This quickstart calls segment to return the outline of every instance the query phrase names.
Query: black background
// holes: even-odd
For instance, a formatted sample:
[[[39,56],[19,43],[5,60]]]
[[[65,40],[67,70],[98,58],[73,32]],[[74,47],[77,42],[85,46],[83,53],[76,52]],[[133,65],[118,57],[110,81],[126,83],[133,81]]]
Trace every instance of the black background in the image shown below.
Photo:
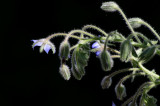
[[[130,33],[119,13],[106,13],[100,9],[101,4],[104,0],[49,0],[42,0],[44,1],[36,0],[5,0],[0,2],[1,12],[0,20],[1,28],[1,57],[0,82],[2,90],[0,92],[0,106],[64,106],[62,105],[77,106],[103,106],[101,105],[111,106],[113,100],[117,106],[120,106],[121,102],[117,100],[114,92],[114,87],[119,80],[124,74],[119,75],[113,79],[113,84],[109,90],[102,90],[100,84],[102,78],[106,75],[110,74],[112,72],[105,72],[101,70],[98,58],[95,57],[95,54],[91,54],[90,60],[88,65],[86,68],[86,74],[81,81],[76,81],[73,77],[68,81],[66,81],[60,76],[59,71],[60,62],[58,56],[58,51],[59,45],[63,38],[56,38],[52,40],[58,49],[54,56],[50,50],[49,54],[43,53],[39,53],[39,47],[36,47],[34,51],[31,46],[32,44],[31,39],[38,39],[46,37],[51,34],[58,32],[68,32],[73,29],[79,29],[88,24],[92,24],[100,27],[107,32],[118,29],[117,30],[126,36]],[[160,24],[159,23],[160,16],[159,12],[160,8],[158,0],[154,0],[150,1],[146,0],[143,3],[142,0],[115,0],[122,8],[128,17],[140,17],[148,22],[159,32]],[[125,83],[127,90],[128,97],[134,94],[135,90],[148,78],[142,77],[137,77],[133,83],[130,83],[130,80]],[[152,59],[154,60],[146,65],[148,69],[156,69],[157,74],[160,68],[159,63],[159,55]],[[115,59],[114,67],[112,71],[128,67],[130,67],[130,64],[121,63],[118,59]],[[136,30],[143,32],[152,39],[155,39],[151,32],[144,27]],[[159,95],[158,94],[160,87],[155,88],[149,93],[159,99]],[[94,32],[98,35],[97,31],[89,30]],[[76,43],[72,39],[71,43]],[[160,104],[159,100],[157,104]]]

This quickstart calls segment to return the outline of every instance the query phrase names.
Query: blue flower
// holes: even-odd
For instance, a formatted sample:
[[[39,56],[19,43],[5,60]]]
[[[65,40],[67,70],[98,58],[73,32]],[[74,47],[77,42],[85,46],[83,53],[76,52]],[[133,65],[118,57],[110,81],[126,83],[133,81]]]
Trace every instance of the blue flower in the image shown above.
[[[97,42],[96,42],[92,44],[92,48],[97,49],[101,47],[99,43]],[[98,57],[101,52],[101,50],[97,50],[99,51],[96,51],[96,54]]]
[[[112,106],[116,106],[114,102],[112,102]]]
[[[48,41],[45,39],[42,39],[38,40],[30,40],[34,42],[32,46],[33,50],[35,46],[42,46],[40,48],[40,52],[42,52],[44,50],[48,55],[49,50],[52,49],[54,55],[55,51],[56,52],[54,44],[49,41]]]

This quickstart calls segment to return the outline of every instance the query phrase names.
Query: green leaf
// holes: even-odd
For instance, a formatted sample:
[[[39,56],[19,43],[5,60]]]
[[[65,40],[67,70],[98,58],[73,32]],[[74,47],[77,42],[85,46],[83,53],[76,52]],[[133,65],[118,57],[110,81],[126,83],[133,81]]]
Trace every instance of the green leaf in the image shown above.
[[[79,80],[85,75],[85,66],[87,66],[87,64],[90,54],[89,50],[90,50],[89,44],[79,44],[79,46],[78,47],[74,49],[72,56],[72,61],[71,59],[72,63],[72,73],[75,78]]]

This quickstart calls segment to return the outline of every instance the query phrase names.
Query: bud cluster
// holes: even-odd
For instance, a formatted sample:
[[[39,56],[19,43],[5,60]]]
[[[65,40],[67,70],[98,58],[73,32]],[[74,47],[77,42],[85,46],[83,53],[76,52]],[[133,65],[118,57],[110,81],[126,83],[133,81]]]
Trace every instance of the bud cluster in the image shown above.
[[[140,101],[139,106],[156,106],[157,99],[156,99],[148,94],[149,91],[160,84],[160,77],[155,71],[147,69],[143,64],[148,63],[156,55],[160,55],[160,47],[159,42],[155,40],[151,40],[146,36],[139,32],[135,32],[133,29],[138,28],[142,25],[146,25],[153,33],[157,38],[160,42],[160,37],[152,27],[146,22],[139,18],[133,18],[127,19],[127,18],[119,6],[115,2],[111,1],[102,3],[101,9],[107,12],[113,12],[117,11],[121,14],[125,21],[131,31],[131,32],[127,38],[125,34],[125,36],[117,31],[117,30],[107,33],[100,28],[96,26],[92,25],[87,25],[80,29],[76,30],[72,30],[68,33],[58,33],[50,35],[49,37],[37,40],[32,40],[33,42],[32,49],[36,46],[40,46],[40,54],[44,51],[48,54],[51,49],[55,55],[56,50],[55,45],[49,39],[59,36],[65,36],[65,38],[60,45],[59,50],[59,57],[61,64],[59,70],[60,75],[66,80],[70,80],[71,74],[75,79],[80,80],[85,76],[85,67],[88,66],[88,61],[90,57],[90,53],[95,53],[100,61],[101,66],[102,70],[107,71],[114,72],[109,75],[107,75],[102,79],[101,84],[102,90],[110,87],[112,83],[112,80],[114,76],[123,72],[131,72],[130,74],[126,74],[118,83],[115,87],[115,92],[118,100],[123,100],[126,96],[126,88],[124,84],[124,81],[132,77],[132,82],[138,76],[146,76],[150,81],[142,84],[135,94],[130,98],[123,103],[122,106],[138,106],[137,101],[138,98],[141,97],[139,101]],[[118,58],[123,64],[123,62],[132,64],[129,68],[123,69],[116,71],[114,71],[113,65],[115,61],[113,59]],[[96,30],[100,32],[103,36],[95,35],[91,33],[86,31],[88,27]],[[78,41],[76,45],[71,46],[68,38],[74,38]],[[71,66],[66,64],[71,60]],[[76,36],[75,33],[78,33],[82,36]],[[117,45],[120,46],[120,49],[116,49]],[[112,102],[113,106],[116,105]]]

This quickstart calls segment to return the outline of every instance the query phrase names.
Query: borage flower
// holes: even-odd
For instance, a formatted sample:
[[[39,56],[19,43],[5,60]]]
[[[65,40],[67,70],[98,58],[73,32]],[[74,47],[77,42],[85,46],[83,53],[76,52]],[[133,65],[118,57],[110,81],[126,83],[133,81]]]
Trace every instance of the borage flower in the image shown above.
[[[100,44],[97,42],[96,42],[92,44],[92,48],[95,49],[97,49],[96,54],[98,57],[101,52],[102,51],[101,48]]]
[[[34,42],[32,46],[33,50],[35,46],[41,46],[40,49],[40,53],[43,52],[44,49],[45,51],[48,55],[49,50],[52,49],[54,55],[55,51],[56,53],[55,46],[55,45],[49,41],[45,39],[42,39],[38,40],[30,40]]]

